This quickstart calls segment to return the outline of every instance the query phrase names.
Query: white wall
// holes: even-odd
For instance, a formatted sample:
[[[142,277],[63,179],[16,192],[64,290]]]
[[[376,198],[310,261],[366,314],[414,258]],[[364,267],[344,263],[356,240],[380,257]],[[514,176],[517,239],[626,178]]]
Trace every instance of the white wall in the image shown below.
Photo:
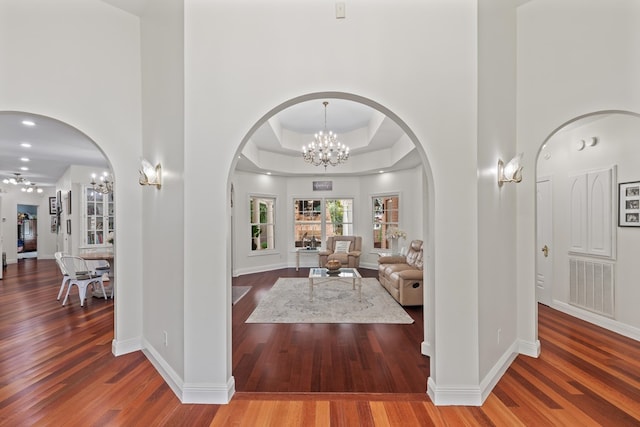
[[[635,0],[534,0],[518,8],[518,75],[517,130],[518,150],[524,152],[525,171],[536,171],[537,154],[544,141],[558,128],[570,120],[591,112],[609,110],[640,112],[640,81],[637,77],[640,69],[640,56],[636,54],[640,49],[640,3]],[[535,288],[535,180],[533,176],[520,183],[518,190],[518,254],[519,330],[528,326],[532,319],[526,314],[530,310],[527,297]],[[524,300],[520,295],[528,295]]]
[[[568,308],[563,305],[569,304],[569,270],[568,266],[569,234],[564,231],[569,229],[569,175],[607,168],[617,164],[617,182],[640,181],[640,146],[637,141],[640,135],[640,118],[632,115],[615,114],[611,116],[599,115],[600,119],[593,121],[589,119],[580,120],[552,136],[547,142],[538,161],[537,176],[551,177],[553,185],[553,240],[552,244],[553,278],[552,298],[554,306],[564,310]],[[615,292],[614,299],[615,313],[614,320],[618,323],[614,329],[640,340],[640,312],[637,308],[637,301],[640,301],[640,289],[637,285],[637,279],[640,275],[640,265],[637,261],[637,255],[640,251],[640,229],[627,227],[616,227],[617,241],[617,257],[615,265]],[[574,143],[582,139],[588,140],[594,136],[598,137],[599,141],[594,147],[585,147],[581,152],[574,149]],[[594,321],[606,324],[608,320],[592,313],[581,313],[585,316],[600,318]],[[613,197],[614,209],[614,220],[617,225],[617,192]],[[550,154],[549,159],[545,159],[544,154]]]
[[[479,381],[487,383],[483,392],[485,397],[491,389],[489,385],[506,369],[518,351],[537,356],[537,350],[525,350],[518,347],[517,315],[516,260],[516,196],[518,189],[518,184],[506,184],[499,188],[497,182],[497,160],[502,159],[506,164],[516,153],[515,141],[516,63],[516,7],[512,0],[478,1],[479,30],[478,75],[479,106],[478,119],[478,197],[476,201],[479,223],[477,240],[478,252],[477,263],[467,268],[477,268],[479,285],[477,293],[467,298],[478,298],[478,326],[479,360],[478,371]],[[535,347],[534,338],[529,337],[529,347]]]
[[[363,237],[363,249],[360,260],[361,267],[377,269],[377,255],[373,248],[371,196],[394,193],[400,195],[400,220],[401,228],[408,233],[407,241],[401,241],[400,245],[408,245],[409,241],[415,239],[425,240],[421,229],[424,215],[422,203],[423,196],[422,167],[404,171],[356,177],[323,176],[309,177],[281,177],[241,172],[236,172],[233,177],[236,198],[233,213],[235,234],[233,243],[235,260],[234,275],[244,274],[280,268],[295,267],[296,260],[294,244],[293,213],[293,200],[297,198],[354,198],[354,234]],[[277,198],[276,213],[276,251],[251,251],[249,233],[249,195],[260,195]],[[312,191],[313,180],[328,180],[333,182],[333,191]],[[317,266],[317,258],[301,257],[300,262],[301,267]]]
[[[335,20],[333,4],[318,0],[301,3],[248,1],[240,2],[215,2],[188,0],[185,5],[185,153],[185,331],[185,377],[221,390],[232,382],[227,331],[211,330],[210,325],[228,324],[230,275],[225,273],[229,258],[230,234],[226,229],[226,246],[211,245],[212,239],[221,240],[223,232],[219,225],[227,223],[230,213],[220,210],[221,202],[228,199],[230,173],[240,144],[252,127],[271,110],[283,108],[287,101],[302,95],[332,91],[366,97],[396,113],[414,133],[421,153],[427,153],[433,176],[434,225],[432,235],[436,254],[430,258],[434,272],[434,320],[435,341],[430,382],[433,396],[441,396],[455,388],[456,399],[473,394],[469,401],[478,402],[478,274],[478,223],[477,110],[477,1],[468,0],[423,2],[408,1],[349,1],[346,20]],[[206,224],[199,221],[202,211],[211,213]],[[506,240],[506,250],[515,250],[511,242]],[[338,66],[326,66],[325,59]]]
[[[163,175],[162,188],[149,187],[141,188],[143,211],[142,233],[145,248],[142,255],[144,304],[143,316],[145,348],[152,361],[161,367],[160,371],[180,397],[182,392],[185,366],[184,353],[184,197],[184,80],[183,76],[184,54],[183,33],[184,29],[182,0],[155,0],[149,2],[142,23],[143,156],[154,165],[161,163]],[[200,211],[197,222],[203,223],[207,221],[206,211]],[[202,193],[203,198],[211,197],[206,193]]]
[[[128,237],[116,240],[116,299],[114,352],[119,353],[140,349],[141,325],[141,263],[142,243],[140,205],[140,190],[137,185],[137,172],[141,141],[140,62],[139,23],[138,18],[96,0],[68,0],[53,3],[45,0],[7,0],[0,3],[0,56],[3,60],[0,82],[0,111],[22,111],[52,117],[75,127],[91,138],[103,151],[113,166],[115,181],[121,183],[116,194],[116,217],[119,235]]]

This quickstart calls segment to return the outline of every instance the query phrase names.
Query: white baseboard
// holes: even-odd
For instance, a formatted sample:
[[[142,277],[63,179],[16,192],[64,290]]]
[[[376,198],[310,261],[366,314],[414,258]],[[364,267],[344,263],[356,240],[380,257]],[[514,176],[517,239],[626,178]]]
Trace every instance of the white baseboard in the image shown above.
[[[516,341],[507,349],[483,379],[480,384],[482,405],[493,389],[518,355],[519,343]]]
[[[233,272],[233,277],[235,277],[247,274],[260,273],[262,272],[275,270],[285,268],[292,268],[285,263],[277,263],[279,264],[266,265],[262,265],[254,267],[251,267],[236,269]]]
[[[462,386],[438,386],[430,376],[428,382],[427,392],[434,404],[440,406],[481,406],[513,362],[519,353],[528,355],[539,354],[540,345],[538,340],[534,343],[529,343],[522,341],[516,341],[507,349],[483,379],[478,386],[474,385]],[[523,349],[527,353],[522,353]]]
[[[145,340],[145,347],[143,352],[174,393],[183,404],[225,404],[229,403],[235,391],[235,380],[232,376],[226,384],[206,383],[184,383],[183,380],[158,352]]]
[[[630,325],[622,323],[616,320],[587,311],[558,300],[553,300],[551,307],[557,310],[598,326],[611,331],[635,340],[640,341],[640,329]]]
[[[518,345],[518,351],[519,353],[530,357],[537,358],[540,356],[541,347],[539,339],[533,342],[519,340]]]
[[[423,341],[421,344],[421,354],[427,356],[431,356],[432,353],[431,346],[429,343]]]
[[[118,356],[138,351],[143,349],[142,343],[140,338],[134,338],[136,339],[122,340],[112,340],[112,353],[114,356]]]
[[[427,383],[427,392],[433,403],[437,406],[450,406],[454,405],[461,406],[480,406],[482,403],[482,398],[480,388],[479,386],[438,386],[430,376]]]

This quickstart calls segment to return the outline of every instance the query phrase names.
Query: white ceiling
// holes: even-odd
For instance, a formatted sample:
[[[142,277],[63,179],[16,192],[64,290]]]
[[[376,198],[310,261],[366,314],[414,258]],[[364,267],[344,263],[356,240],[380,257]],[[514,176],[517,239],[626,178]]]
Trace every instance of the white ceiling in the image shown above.
[[[0,112],[0,187],[6,187],[12,184],[2,184],[2,179],[12,177],[16,173],[40,187],[55,187],[56,183],[70,165],[84,165],[96,168],[96,174],[109,169],[104,156],[93,141],[73,127],[53,119],[36,115],[14,112]],[[27,126],[21,123],[24,119],[34,121],[35,126]],[[30,148],[22,147],[22,142],[31,144]],[[29,169],[25,171],[21,170],[22,166]],[[30,161],[21,161],[25,157]]]
[[[7,185],[1,183],[1,179],[17,173],[40,186],[53,186],[70,165],[83,165],[96,167],[100,171],[108,168],[108,164],[102,153],[92,141],[79,131],[65,124],[49,118],[21,113],[0,112],[0,188]],[[348,168],[339,166],[326,170],[331,174],[365,174],[411,168],[421,163],[412,143],[395,123],[378,112],[362,104],[346,100],[330,99],[327,111],[327,128],[339,134],[341,141],[350,147],[351,156]],[[270,119],[251,136],[237,165],[238,170],[260,173],[269,172],[284,175],[318,174],[322,168],[304,164],[301,154],[301,147],[312,140],[313,134],[324,127],[324,108],[320,99],[301,103],[285,109]],[[102,0],[106,3],[137,16],[142,16],[149,0]],[[29,117],[37,124],[33,127],[26,127],[20,122]],[[27,149],[20,146],[20,142],[30,142],[32,147]],[[519,7],[530,0],[515,0]],[[30,158],[30,162],[21,162],[22,157]],[[271,158],[271,163],[263,162],[262,158]],[[29,171],[20,171],[22,166],[29,167]]]
[[[237,170],[258,173],[267,173],[289,176],[296,175],[316,175],[320,173],[327,175],[365,175],[374,173],[412,168],[420,164],[420,159],[404,131],[393,121],[376,110],[357,102],[341,99],[317,99],[300,103],[285,109],[268,119],[250,138],[237,165]],[[326,109],[326,129],[338,133],[338,140],[350,147],[350,158],[345,165],[330,167],[326,170],[321,166],[314,166],[304,163],[302,156],[302,147],[312,141],[315,133],[325,129],[325,101],[329,102]]]

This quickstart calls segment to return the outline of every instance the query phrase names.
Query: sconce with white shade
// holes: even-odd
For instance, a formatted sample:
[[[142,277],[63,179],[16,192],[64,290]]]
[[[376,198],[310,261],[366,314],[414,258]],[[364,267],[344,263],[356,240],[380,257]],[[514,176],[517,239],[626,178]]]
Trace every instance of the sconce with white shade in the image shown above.
[[[506,182],[512,182],[517,183],[521,182],[522,178],[522,171],[523,167],[521,164],[523,153],[520,153],[513,158],[505,165],[501,159],[498,160],[498,186],[500,187]]]
[[[162,184],[162,170],[160,162],[155,167],[149,162],[145,159],[141,159],[141,168],[139,171],[140,175],[139,180],[139,184],[145,186],[156,186],[156,188],[160,189]]]

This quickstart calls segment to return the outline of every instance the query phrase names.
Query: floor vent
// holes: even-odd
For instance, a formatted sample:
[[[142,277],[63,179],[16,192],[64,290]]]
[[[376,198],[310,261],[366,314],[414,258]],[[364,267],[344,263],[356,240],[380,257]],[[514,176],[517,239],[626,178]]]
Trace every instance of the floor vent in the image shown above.
[[[569,258],[570,266],[570,304],[577,306],[596,313],[611,317],[614,317],[614,263],[574,258]]]

